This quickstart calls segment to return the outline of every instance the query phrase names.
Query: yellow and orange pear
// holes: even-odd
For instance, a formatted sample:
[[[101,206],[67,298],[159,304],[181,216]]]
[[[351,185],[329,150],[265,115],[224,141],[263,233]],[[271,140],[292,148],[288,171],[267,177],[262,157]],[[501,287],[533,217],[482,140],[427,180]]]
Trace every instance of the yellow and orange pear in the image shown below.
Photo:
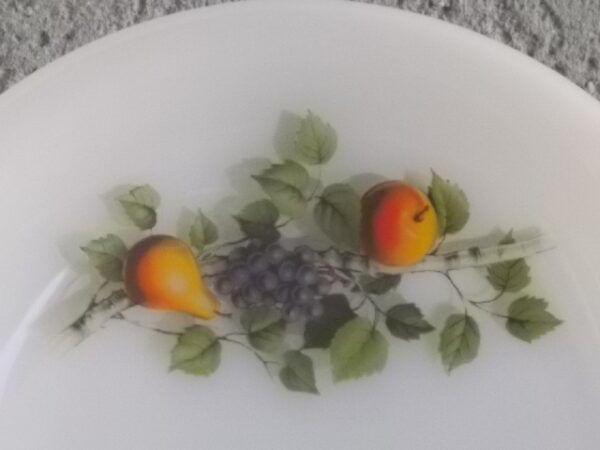
[[[157,235],[148,237],[138,242],[129,250],[124,267],[124,275],[126,290],[131,299],[138,304],[149,308],[184,312],[205,319],[213,318],[217,313],[219,304],[213,293],[205,286],[201,271],[189,246],[177,238],[164,235]]]
[[[438,232],[437,216],[432,204],[426,195],[418,189],[401,181],[389,181],[378,184],[365,193],[362,199],[362,212],[361,237],[364,250],[372,259],[381,264],[391,266],[409,266],[421,260],[431,249],[437,240]]]

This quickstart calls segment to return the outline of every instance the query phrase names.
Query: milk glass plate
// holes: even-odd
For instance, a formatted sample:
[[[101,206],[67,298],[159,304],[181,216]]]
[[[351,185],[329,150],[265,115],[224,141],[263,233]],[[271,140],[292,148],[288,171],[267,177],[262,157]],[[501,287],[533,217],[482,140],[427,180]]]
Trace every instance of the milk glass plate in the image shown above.
[[[600,440],[600,352],[599,320],[600,214],[595,195],[600,191],[600,109],[595,101],[560,76],[512,50],[467,31],[434,20],[389,9],[343,2],[293,2],[255,1],[178,14],[114,34],[51,64],[0,96],[1,312],[0,316],[1,374],[0,447],[7,449],[335,449],[596,449]],[[250,292],[240,303],[245,319],[227,296],[219,294],[220,316],[216,315],[185,243],[195,223],[193,238],[207,286],[213,290],[208,259],[236,248],[220,243],[243,239],[244,233],[270,233],[290,249],[302,242],[320,251],[332,246],[334,250],[311,264],[333,285],[331,294],[304,300],[321,305],[290,318],[286,308],[266,307],[258,318],[245,306],[255,300]],[[357,246],[359,195],[382,179],[402,180],[426,193],[433,177],[429,200],[406,185],[389,185],[367,207],[389,220],[385,201],[411,213],[396,233],[363,218],[362,235],[386,262],[435,251],[418,266],[389,269],[351,254],[345,262],[337,251]],[[126,305],[153,282],[160,284],[162,269],[174,271],[197,294],[193,308],[178,290],[180,307],[197,316]],[[114,234],[128,247],[151,235],[152,259],[144,252],[135,263],[118,241],[90,244],[91,240]],[[123,293],[120,278],[123,257],[128,268],[160,267]],[[400,244],[413,225],[423,243],[409,251]],[[98,305],[74,329],[99,286]],[[168,292],[146,300],[149,307],[169,304]],[[112,281],[106,285],[80,246]],[[437,231],[447,236],[439,249],[430,249]],[[114,291],[114,312],[99,311]],[[268,171],[283,154],[295,161]],[[241,213],[243,207],[262,198],[262,207]],[[497,242],[511,230],[516,244]],[[330,269],[337,264],[359,264],[353,270]],[[403,271],[402,277],[380,277],[384,271]],[[199,207],[215,226],[195,217]],[[302,331],[307,316],[313,331]],[[182,288],[177,278],[170,289]]]

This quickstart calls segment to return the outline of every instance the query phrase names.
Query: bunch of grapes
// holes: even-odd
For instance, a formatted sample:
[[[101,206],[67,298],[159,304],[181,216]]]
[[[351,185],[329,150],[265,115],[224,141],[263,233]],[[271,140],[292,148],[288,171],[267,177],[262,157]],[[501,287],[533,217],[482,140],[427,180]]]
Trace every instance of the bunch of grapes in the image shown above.
[[[242,309],[262,305],[273,306],[281,310],[284,318],[290,322],[306,318],[314,318],[320,316],[323,311],[322,298],[331,291],[333,279],[321,270],[323,264],[319,254],[306,245],[298,246],[292,250],[287,250],[277,242],[268,243],[252,240],[248,245],[235,247],[227,257],[226,266],[215,281],[215,289],[220,296],[229,298],[235,307]]]

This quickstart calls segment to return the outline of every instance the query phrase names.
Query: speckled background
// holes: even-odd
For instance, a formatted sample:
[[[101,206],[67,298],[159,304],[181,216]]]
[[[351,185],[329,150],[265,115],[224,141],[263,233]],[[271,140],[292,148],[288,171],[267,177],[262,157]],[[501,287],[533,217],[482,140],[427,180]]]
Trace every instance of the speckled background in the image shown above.
[[[600,99],[600,0],[359,0],[365,2],[408,10],[431,16],[469,28],[518,49],[561,73],[596,97]],[[232,0],[0,0],[0,92],[39,68],[77,47],[128,26],[179,11],[227,2]]]

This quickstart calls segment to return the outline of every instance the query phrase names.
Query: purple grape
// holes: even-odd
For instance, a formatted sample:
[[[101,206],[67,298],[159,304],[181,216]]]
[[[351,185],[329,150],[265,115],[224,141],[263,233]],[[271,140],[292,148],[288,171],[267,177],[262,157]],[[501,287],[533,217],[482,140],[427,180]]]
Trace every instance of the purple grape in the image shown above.
[[[231,301],[234,306],[239,309],[243,309],[243,308],[247,307],[247,305],[242,296],[241,292],[237,292],[232,294]]]
[[[271,306],[276,305],[276,301],[275,296],[271,293],[264,293],[262,299],[262,304],[267,306]]]
[[[285,308],[283,312],[284,319],[289,322],[294,322],[302,318],[303,313],[301,308],[293,306],[287,308]]]
[[[215,284],[216,292],[222,295],[228,295],[232,293],[234,289],[234,285],[232,281],[232,280],[225,276],[218,278]]]
[[[254,238],[249,241],[247,248],[250,251],[255,251],[259,250],[263,246],[263,242],[262,240],[257,238]]]
[[[247,285],[242,291],[243,300],[249,304],[255,305],[260,303],[262,299],[262,295],[260,291],[256,287],[252,285]]]
[[[291,261],[285,261],[278,267],[278,275],[280,279],[285,282],[291,282],[295,279],[296,269],[296,265]]]
[[[231,268],[230,272],[230,276],[233,284],[233,290],[238,290],[245,286],[249,282],[250,278],[250,273],[244,264],[237,264]]]
[[[281,305],[289,302],[291,295],[291,291],[289,287],[287,286],[280,286],[275,292],[275,303]]]
[[[316,269],[312,266],[308,264],[304,264],[296,271],[296,280],[300,285],[305,286],[309,286],[315,284],[318,280],[318,273]]]
[[[293,290],[292,297],[294,303],[298,305],[306,305],[312,302],[314,298],[314,293],[310,289],[306,287],[298,286]]]
[[[314,250],[309,247],[305,245],[302,245],[295,248],[294,253],[299,256],[300,260],[304,263],[313,263],[319,260],[318,254]]]
[[[244,258],[245,257],[247,252],[245,248],[243,247],[236,247],[230,252],[228,256],[228,260],[231,262],[235,262],[240,260]]]
[[[263,253],[259,252],[254,252],[248,256],[246,263],[250,273],[255,274],[259,274],[265,272],[269,268],[269,264],[267,259]]]
[[[320,301],[312,304],[309,309],[309,315],[314,318],[318,318],[319,317],[323,314],[324,310],[324,308],[321,302]]]
[[[272,243],[267,247],[265,252],[268,260],[271,265],[277,265],[281,263],[285,258],[287,253],[286,250],[276,243]]]
[[[279,285],[279,280],[276,274],[270,271],[263,274],[259,282],[259,286],[266,292],[271,292],[275,290]]]
[[[316,293],[320,296],[328,295],[331,290],[332,286],[332,281],[327,278],[323,277],[319,277],[315,287]]]

